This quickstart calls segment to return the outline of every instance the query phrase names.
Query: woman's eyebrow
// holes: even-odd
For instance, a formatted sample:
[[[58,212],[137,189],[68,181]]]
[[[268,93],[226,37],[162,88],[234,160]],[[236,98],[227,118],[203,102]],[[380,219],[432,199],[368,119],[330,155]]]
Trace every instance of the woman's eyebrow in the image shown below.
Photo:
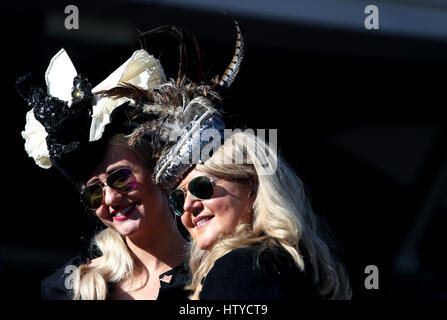
[[[88,181],[87,181],[86,185],[88,185],[86,186],[94,184],[100,181],[101,180],[97,177],[96,177],[94,178],[93,178]]]
[[[117,166],[113,166],[109,167],[106,171],[107,176],[108,175],[115,171],[123,168],[131,170],[132,169],[128,166],[124,165],[115,165]]]
[[[115,171],[123,168],[130,169],[129,166],[123,165],[116,165],[118,166],[113,166],[107,169],[106,174],[107,176]],[[94,177],[87,181],[86,185],[89,185],[94,184],[100,181],[99,177]]]

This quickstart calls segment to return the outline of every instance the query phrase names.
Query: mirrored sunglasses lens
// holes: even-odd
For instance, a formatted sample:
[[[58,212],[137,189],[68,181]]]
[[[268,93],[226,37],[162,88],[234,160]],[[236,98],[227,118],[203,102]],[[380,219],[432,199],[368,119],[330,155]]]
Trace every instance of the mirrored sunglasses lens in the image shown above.
[[[183,214],[183,210],[185,199],[184,193],[182,190],[178,189],[177,189],[170,194],[169,199],[170,204],[175,213],[180,216],[181,215]]]
[[[127,169],[121,169],[114,172],[108,176],[106,181],[108,186],[109,186],[119,191],[125,192],[129,192],[135,189],[136,185],[136,180],[131,170]]]
[[[189,183],[188,188],[189,192],[199,199],[209,199],[213,196],[214,192],[214,187],[209,177],[204,176],[200,176],[200,177],[195,178]]]
[[[81,199],[84,204],[88,207],[92,209],[96,209],[100,207],[102,203],[103,199],[103,190],[101,186],[99,185],[92,185],[85,187],[81,195]]]

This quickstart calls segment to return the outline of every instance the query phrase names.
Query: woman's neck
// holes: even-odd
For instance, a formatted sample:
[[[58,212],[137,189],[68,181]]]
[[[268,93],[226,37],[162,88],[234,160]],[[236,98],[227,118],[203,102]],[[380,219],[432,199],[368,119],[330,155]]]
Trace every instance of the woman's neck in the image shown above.
[[[151,230],[138,235],[129,236],[125,238],[127,245],[137,260],[137,262],[143,266],[152,274],[160,274],[169,270],[181,264],[185,261],[187,253],[187,242],[180,233],[175,224],[169,219],[166,221],[156,226],[155,230]]]

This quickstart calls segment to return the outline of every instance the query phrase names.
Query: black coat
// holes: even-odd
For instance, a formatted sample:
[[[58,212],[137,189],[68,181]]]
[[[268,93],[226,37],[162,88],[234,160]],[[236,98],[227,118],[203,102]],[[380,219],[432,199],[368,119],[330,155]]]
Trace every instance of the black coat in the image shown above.
[[[252,246],[236,249],[231,251],[217,260],[202,283],[203,287],[199,296],[201,300],[273,300],[306,299],[318,299],[312,279],[312,274],[310,270],[300,271],[290,254],[283,249],[278,247],[261,249],[261,246]],[[305,260],[305,265],[309,264]]]

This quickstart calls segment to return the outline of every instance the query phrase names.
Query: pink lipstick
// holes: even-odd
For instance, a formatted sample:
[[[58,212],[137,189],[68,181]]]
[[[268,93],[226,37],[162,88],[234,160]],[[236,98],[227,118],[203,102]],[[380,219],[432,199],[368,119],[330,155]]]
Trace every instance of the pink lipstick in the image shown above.
[[[118,210],[113,210],[111,213],[112,217],[114,221],[123,221],[127,219],[134,211],[136,209],[137,203],[138,202],[132,202],[134,203],[129,203],[129,204],[123,207]]]

